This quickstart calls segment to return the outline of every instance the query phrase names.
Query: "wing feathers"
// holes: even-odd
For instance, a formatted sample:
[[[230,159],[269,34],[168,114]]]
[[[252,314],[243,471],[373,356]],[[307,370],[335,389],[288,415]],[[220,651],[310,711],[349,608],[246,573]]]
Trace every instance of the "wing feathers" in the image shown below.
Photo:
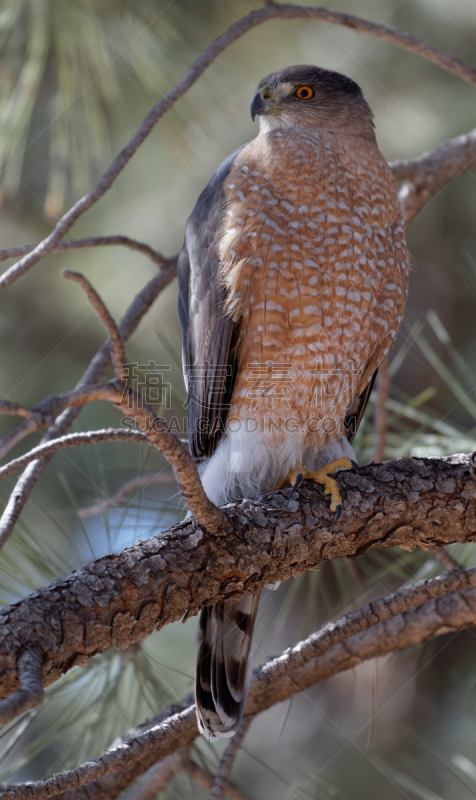
[[[220,228],[225,210],[225,197],[223,185],[240,149],[226,159],[212,177],[209,183],[200,196],[187,224],[184,246],[178,258],[179,316],[183,333],[183,357],[184,373],[188,388],[188,414],[189,442],[192,455],[198,460],[211,457],[223,434],[229,404],[237,373],[237,350],[239,342],[239,328],[225,312],[226,290],[219,274],[220,262],[218,257],[216,235]]]

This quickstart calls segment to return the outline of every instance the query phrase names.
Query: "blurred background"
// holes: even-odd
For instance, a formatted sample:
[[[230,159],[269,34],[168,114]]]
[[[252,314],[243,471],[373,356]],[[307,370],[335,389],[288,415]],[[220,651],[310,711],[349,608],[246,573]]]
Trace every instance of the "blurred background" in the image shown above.
[[[258,4],[243,0],[141,0],[106,0],[2,0],[0,7],[0,151],[2,196],[0,249],[41,240],[64,210],[91,188],[155,102],[178,81],[197,56],[216,36]],[[475,126],[475,89],[423,59],[372,38],[310,19],[306,22],[273,21],[256,28],[225,51],[155,128],[106,196],[76,223],[71,237],[126,234],[173,256],[181,246],[186,218],[213,171],[228,153],[257,134],[248,109],[261,76],[294,63],[312,63],[345,72],[360,84],[375,114],[378,143],[387,160],[416,156]],[[233,771],[233,780],[257,798],[319,798],[457,800],[476,797],[476,635],[471,629],[363,666],[328,681],[259,717],[252,725]],[[401,332],[391,354],[386,460],[405,455],[439,455],[476,450],[476,279],[475,174],[464,173],[430,201],[407,233],[412,265],[409,302]],[[183,510],[163,458],[140,445],[115,443],[59,452],[43,474],[0,560],[0,600],[4,605],[100,556],[146,538],[181,518]],[[189,692],[194,668],[196,619],[155,632],[140,647],[102,654],[49,688],[44,704],[1,730],[0,781],[34,780],[96,756],[122,733]],[[116,246],[51,255],[3,293],[0,303],[0,397],[29,406],[47,395],[72,389],[105,336],[81,289],[59,277],[63,267],[81,271],[92,281],[118,320],[157,267],[140,254]],[[372,551],[354,562],[334,561],[264,596],[256,630],[256,664],[264,661],[332,619],[398,587],[441,572],[442,566],[427,553],[396,550]],[[335,0],[334,7],[404,30],[476,64],[476,12],[474,0]],[[181,340],[174,282],[159,298],[126,347],[129,362],[171,365],[164,379],[172,385],[170,415],[183,416],[184,390],[180,365]],[[119,413],[102,403],[85,407],[73,430],[120,426]],[[110,497],[130,479],[159,473],[163,482],[135,489],[110,509],[90,515],[81,510]],[[374,397],[356,443],[360,463],[371,461],[375,452]],[[208,794],[183,774],[176,777],[160,797],[201,798]],[[206,770],[214,773],[223,747],[200,740],[191,754]],[[475,547],[454,545],[449,552],[465,565],[476,565]],[[0,507],[4,506],[15,482],[11,477],[0,484]],[[39,433],[13,451],[16,456],[40,441]],[[0,418],[1,435],[14,426],[13,418]]]

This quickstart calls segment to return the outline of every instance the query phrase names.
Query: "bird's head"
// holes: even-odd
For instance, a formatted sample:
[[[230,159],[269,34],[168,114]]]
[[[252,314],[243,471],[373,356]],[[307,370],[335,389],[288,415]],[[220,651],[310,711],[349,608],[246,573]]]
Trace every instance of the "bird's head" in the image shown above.
[[[310,65],[295,65],[271,74],[261,80],[250,108],[252,119],[260,115],[260,130],[266,132],[278,128],[299,126],[339,131],[346,130],[358,135],[373,135],[372,112],[365,100],[359,86],[351,79],[340,73]]]

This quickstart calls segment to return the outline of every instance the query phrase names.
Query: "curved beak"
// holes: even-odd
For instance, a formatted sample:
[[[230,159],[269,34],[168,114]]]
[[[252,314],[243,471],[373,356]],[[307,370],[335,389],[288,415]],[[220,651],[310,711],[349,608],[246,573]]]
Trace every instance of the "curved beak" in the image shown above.
[[[254,122],[256,116],[270,113],[275,109],[275,105],[267,100],[263,99],[261,92],[257,92],[253,99],[250,109],[251,117]]]

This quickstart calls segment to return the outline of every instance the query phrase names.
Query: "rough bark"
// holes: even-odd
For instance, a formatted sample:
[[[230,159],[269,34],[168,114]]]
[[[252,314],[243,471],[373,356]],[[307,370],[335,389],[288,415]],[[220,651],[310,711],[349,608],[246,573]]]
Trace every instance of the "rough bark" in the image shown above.
[[[259,591],[266,584],[296,576],[326,560],[341,557],[357,557],[370,548],[399,546],[407,550],[457,542],[476,541],[476,485],[471,457],[455,456],[444,459],[402,459],[391,464],[365,467],[358,473],[340,473],[338,481],[345,500],[341,519],[333,525],[329,504],[320,487],[306,481],[290,501],[289,490],[279,491],[257,502],[245,501],[225,508],[232,531],[224,537],[210,535],[191,518],[116,555],[110,555],[89,564],[65,579],[59,580],[0,612],[0,697],[6,696],[19,687],[16,662],[25,645],[37,645],[43,653],[42,678],[46,687],[75,665],[87,663],[92,656],[113,646],[123,647],[141,640],[156,628],[198,612],[201,606]]]
[[[274,680],[269,681],[273,662],[255,672],[245,712],[245,716],[254,716],[279,702],[283,701],[338,673],[355,667],[367,660],[400,650],[411,644],[421,643],[434,636],[457,631],[476,623],[476,587],[470,586],[440,597],[435,597],[420,605],[380,621],[368,621],[368,628],[346,638],[310,660],[287,675],[279,677],[279,670],[275,671]],[[175,707],[136,731],[133,736],[119,742],[101,758],[35,783],[6,787],[0,793],[1,800],[40,800],[59,795],[64,800],[90,800],[104,797],[113,800],[119,792],[113,790],[107,795],[103,794],[104,783],[132,769],[139,776],[151,764],[189,743],[198,735],[194,706],[184,707],[190,698],[186,698],[179,708]],[[267,685],[263,685],[261,677],[264,671],[268,676]]]

